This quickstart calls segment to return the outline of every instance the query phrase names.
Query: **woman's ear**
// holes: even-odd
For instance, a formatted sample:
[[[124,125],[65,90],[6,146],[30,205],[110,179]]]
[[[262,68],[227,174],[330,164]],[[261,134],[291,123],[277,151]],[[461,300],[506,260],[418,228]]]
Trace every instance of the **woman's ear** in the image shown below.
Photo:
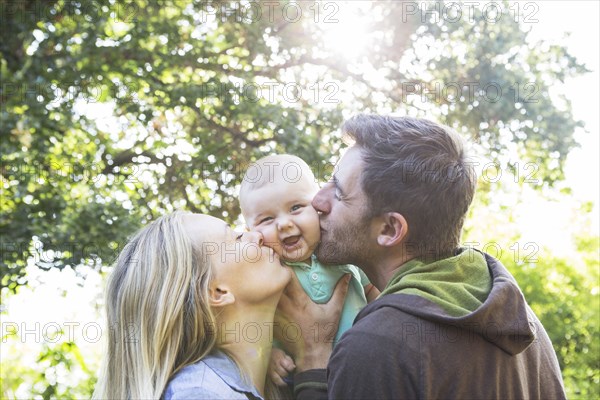
[[[389,247],[400,244],[406,236],[408,232],[408,225],[406,220],[401,213],[394,212],[387,212],[380,217],[383,219],[377,237],[378,244],[382,246]]]
[[[227,289],[227,287],[220,285],[215,285],[209,289],[209,302],[212,307],[222,307],[231,304],[235,303],[235,297],[231,291]]]

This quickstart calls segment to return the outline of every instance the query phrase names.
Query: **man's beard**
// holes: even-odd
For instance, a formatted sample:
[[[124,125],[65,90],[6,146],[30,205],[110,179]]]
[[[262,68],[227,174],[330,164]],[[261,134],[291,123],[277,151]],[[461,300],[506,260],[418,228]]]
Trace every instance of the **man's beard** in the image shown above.
[[[345,264],[352,264],[361,267],[369,263],[370,255],[369,237],[368,232],[370,219],[363,216],[357,220],[347,224],[342,223],[341,226],[332,227],[332,226],[327,227],[325,242],[322,239],[315,251],[317,258],[321,263],[334,265]]]

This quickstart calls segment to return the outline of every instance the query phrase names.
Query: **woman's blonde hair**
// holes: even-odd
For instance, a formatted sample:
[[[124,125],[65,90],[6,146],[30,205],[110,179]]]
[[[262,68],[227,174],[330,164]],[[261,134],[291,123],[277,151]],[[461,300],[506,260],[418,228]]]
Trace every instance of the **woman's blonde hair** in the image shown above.
[[[123,249],[109,278],[106,290],[106,304],[108,331],[107,350],[93,398],[98,399],[156,399],[160,398],[170,378],[180,369],[201,359],[214,348],[216,340],[215,330],[216,324],[215,317],[209,305],[209,283],[211,279],[211,266],[208,258],[203,255],[202,246],[192,243],[183,226],[183,218],[187,212],[176,212],[160,218],[139,231]]]

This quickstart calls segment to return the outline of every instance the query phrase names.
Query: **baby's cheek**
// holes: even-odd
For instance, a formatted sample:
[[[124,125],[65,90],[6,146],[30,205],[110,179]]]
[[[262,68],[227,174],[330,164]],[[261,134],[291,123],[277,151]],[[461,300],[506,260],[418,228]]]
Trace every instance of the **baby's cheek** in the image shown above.
[[[257,229],[263,236],[263,241],[264,245],[273,248],[279,254],[280,249],[278,238],[276,234],[273,229],[265,228],[261,229]]]

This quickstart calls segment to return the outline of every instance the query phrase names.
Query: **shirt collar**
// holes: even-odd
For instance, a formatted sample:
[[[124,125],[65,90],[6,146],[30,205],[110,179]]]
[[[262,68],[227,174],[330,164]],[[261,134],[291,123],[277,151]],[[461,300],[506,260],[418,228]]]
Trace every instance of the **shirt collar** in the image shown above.
[[[317,265],[318,261],[314,252],[311,256],[311,264],[313,265],[309,265],[305,263],[300,261],[296,262],[285,262],[286,265],[294,267],[299,267],[305,270],[310,270],[313,268]]]
[[[210,356],[203,359],[202,361],[218,375],[222,378],[225,383],[233,389],[239,392],[252,395],[257,399],[264,400],[258,392],[256,388],[246,379],[242,376],[236,363],[222,351],[217,350],[212,352]]]

